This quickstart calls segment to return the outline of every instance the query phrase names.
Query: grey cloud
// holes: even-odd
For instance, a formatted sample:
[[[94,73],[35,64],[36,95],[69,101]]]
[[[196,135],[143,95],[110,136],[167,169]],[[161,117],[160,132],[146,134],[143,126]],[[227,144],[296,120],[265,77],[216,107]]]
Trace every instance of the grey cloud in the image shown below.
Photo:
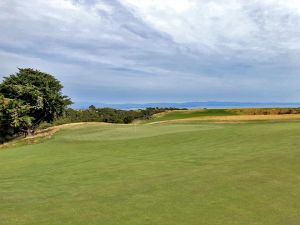
[[[163,1],[155,0],[156,9],[146,4],[153,1],[123,0],[72,0],[67,1],[55,0],[48,1],[38,0],[19,1],[15,0],[3,0],[0,4],[0,49],[0,75],[5,75],[15,72],[17,67],[33,67],[56,75],[65,84],[65,92],[73,97],[73,101],[100,102],[187,101],[201,100],[236,101],[300,101],[296,91],[300,83],[298,59],[300,55],[300,11],[293,9],[287,2],[269,0],[248,2],[244,1],[200,1],[188,0],[180,2],[193,4],[193,8],[176,8],[173,1],[167,0]]]

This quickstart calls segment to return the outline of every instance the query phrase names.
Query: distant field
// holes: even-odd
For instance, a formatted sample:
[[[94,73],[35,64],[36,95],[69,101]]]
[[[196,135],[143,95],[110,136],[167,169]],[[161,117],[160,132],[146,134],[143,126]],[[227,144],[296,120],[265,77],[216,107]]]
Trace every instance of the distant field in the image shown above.
[[[151,119],[151,122],[163,121],[170,120],[186,119],[191,118],[207,116],[227,116],[236,115],[240,113],[234,111],[222,109],[199,109],[197,110],[179,110],[169,111],[154,115],[153,119]]]
[[[188,120],[191,121],[228,121],[226,122],[245,121],[280,120],[300,120],[300,109],[200,109],[196,110],[181,110],[169,111],[154,115],[153,119],[146,121],[141,121],[144,123],[154,123],[166,121],[176,121],[176,122]]]
[[[260,122],[231,124],[196,123],[188,120],[183,123],[168,124],[112,125],[83,125],[66,127],[51,138],[36,144],[0,149],[0,225],[55,225],[65,224],[80,225],[84,224],[93,225],[139,225],[143,224],[174,225],[291,225],[300,224],[300,122]]]

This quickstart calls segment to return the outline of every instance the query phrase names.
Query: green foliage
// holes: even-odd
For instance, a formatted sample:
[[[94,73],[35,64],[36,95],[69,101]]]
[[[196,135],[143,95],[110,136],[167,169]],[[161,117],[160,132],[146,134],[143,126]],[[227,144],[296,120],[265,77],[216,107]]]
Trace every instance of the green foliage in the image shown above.
[[[9,139],[15,135],[19,131],[25,130],[28,127],[32,126],[32,124],[33,118],[27,115],[30,111],[31,107],[29,104],[25,104],[22,100],[14,99],[10,99],[4,98],[1,94],[0,96],[0,141],[1,143]]]
[[[150,119],[154,114],[162,112],[168,110],[172,110],[169,108],[149,108],[141,110],[121,110],[109,108],[97,108],[92,105],[87,109],[80,110],[70,109],[72,108],[67,109],[63,117],[61,117],[53,122],[55,125],[67,123],[82,122],[98,122],[119,123],[123,123],[128,124],[132,122],[136,119]]]
[[[34,133],[40,123],[44,121],[51,122],[55,119],[63,115],[66,106],[72,103],[67,96],[63,96],[61,91],[63,87],[58,80],[51,75],[35,70],[27,68],[28,69],[20,69],[17,73],[4,78],[3,82],[0,85],[1,101],[1,120],[2,126],[7,126],[2,131],[1,137],[22,132],[27,134]],[[6,130],[8,134],[5,134]]]

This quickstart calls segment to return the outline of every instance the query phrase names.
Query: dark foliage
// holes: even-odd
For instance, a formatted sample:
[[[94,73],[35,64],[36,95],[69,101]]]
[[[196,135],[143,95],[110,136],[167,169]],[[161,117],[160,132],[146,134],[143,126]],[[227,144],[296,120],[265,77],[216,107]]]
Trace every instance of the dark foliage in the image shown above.
[[[155,114],[169,110],[175,110],[175,108],[149,108],[137,110],[121,110],[109,108],[97,108],[92,105],[88,109],[80,110],[71,109],[71,108],[67,109],[64,116],[53,122],[55,124],[71,123],[78,122],[98,122],[119,123],[123,123],[127,124],[132,122],[137,119],[149,119]]]
[[[45,121],[47,122],[51,122],[61,116],[62,116],[66,106],[71,104],[70,100],[67,96],[63,96],[61,91],[63,87],[60,82],[51,75],[35,70],[27,68],[28,69],[20,69],[17,73],[4,78],[3,82],[0,85],[0,130],[1,139],[7,139],[7,137],[16,135],[23,132],[26,135],[33,134],[41,123]]]

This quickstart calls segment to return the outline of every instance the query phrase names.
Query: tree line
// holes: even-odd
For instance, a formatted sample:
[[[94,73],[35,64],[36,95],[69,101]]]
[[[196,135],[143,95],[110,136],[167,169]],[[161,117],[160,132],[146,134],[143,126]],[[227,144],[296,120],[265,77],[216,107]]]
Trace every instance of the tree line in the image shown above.
[[[79,122],[98,122],[117,123],[121,123],[128,124],[132,122],[137,119],[142,119],[146,120],[151,118],[155,114],[169,110],[174,110],[174,108],[150,108],[135,110],[124,110],[109,108],[96,108],[93,104],[87,109],[77,109],[67,108],[64,113],[64,115],[55,120],[51,123],[56,125],[61,124]]]

